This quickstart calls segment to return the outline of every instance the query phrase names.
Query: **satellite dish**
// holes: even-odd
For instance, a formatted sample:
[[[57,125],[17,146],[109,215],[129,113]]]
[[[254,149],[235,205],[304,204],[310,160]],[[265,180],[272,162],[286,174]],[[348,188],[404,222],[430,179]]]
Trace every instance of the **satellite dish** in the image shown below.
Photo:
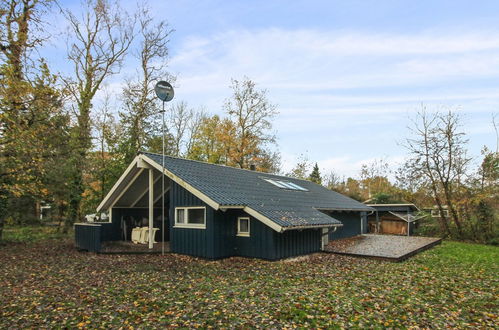
[[[162,100],[164,102],[168,102],[172,100],[174,96],[174,90],[170,83],[169,83],[165,81],[159,81],[155,86],[154,90],[158,98]]]

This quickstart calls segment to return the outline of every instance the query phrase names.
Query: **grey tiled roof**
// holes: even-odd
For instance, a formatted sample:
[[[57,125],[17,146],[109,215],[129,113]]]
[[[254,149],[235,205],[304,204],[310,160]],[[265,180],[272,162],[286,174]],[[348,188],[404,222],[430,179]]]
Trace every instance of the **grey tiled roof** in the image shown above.
[[[173,157],[165,156],[165,168],[210,198],[221,206],[247,206],[268,218],[283,227],[319,226],[341,224],[341,222],[317,210],[319,209],[359,211],[372,211],[373,209],[357,201],[309,181],[302,180],[253,171]],[[264,180],[264,178],[287,181],[294,183],[308,190],[304,191],[288,190],[280,188]],[[143,152],[144,155],[161,165],[162,155]]]

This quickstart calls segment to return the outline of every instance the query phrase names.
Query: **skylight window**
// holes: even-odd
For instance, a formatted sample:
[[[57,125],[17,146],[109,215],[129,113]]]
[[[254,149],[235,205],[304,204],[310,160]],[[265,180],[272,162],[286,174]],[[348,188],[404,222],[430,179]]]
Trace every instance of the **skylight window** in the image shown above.
[[[300,186],[294,183],[287,181],[278,180],[268,179],[263,179],[266,181],[282,189],[292,190],[301,191],[308,191],[307,189]]]

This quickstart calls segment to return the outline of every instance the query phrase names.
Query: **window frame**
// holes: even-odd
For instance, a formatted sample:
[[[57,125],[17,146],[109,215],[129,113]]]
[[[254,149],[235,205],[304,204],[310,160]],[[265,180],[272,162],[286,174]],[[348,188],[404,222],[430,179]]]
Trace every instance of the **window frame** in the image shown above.
[[[206,229],[206,207],[202,206],[192,206],[190,207],[175,207],[174,222],[174,228],[181,228],[202,229]],[[203,209],[204,211],[203,224],[196,224],[190,223],[188,222],[189,216],[189,210],[191,210],[192,209]],[[177,218],[178,212],[177,210],[184,210],[184,223],[179,223]]]
[[[262,179],[271,184],[281,189],[287,190],[290,191],[297,191],[308,192],[309,190],[295,183],[294,182],[281,180],[268,178],[262,178]]]
[[[237,220],[237,231],[236,236],[243,237],[250,237],[251,227],[250,222],[251,224],[251,220],[250,217],[245,216],[243,217],[238,217]],[[247,220],[248,222],[248,231],[246,232],[241,232],[240,228],[241,220]]]

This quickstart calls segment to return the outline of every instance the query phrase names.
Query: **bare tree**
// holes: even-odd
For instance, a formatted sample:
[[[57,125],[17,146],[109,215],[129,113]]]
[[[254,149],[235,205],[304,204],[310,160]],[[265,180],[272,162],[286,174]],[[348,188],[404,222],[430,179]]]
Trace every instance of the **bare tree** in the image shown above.
[[[23,78],[24,65],[24,61],[30,50],[40,45],[47,37],[43,31],[43,27],[45,23],[42,19],[43,14],[51,7],[53,0],[10,0],[10,1],[0,1],[0,53],[4,58],[6,63],[11,67],[13,77],[19,80]]]
[[[127,81],[125,88],[123,89],[124,101],[124,110],[120,114],[122,122],[126,130],[127,137],[127,148],[125,161],[129,162],[139,150],[144,149],[148,143],[147,141],[150,136],[154,135],[160,126],[148,119],[151,116],[157,111],[156,102],[157,99],[154,93],[154,83],[159,80],[168,80],[172,83],[176,78],[166,72],[166,60],[168,56],[168,49],[169,37],[173,30],[169,28],[167,21],[161,21],[154,25],[148,9],[143,6],[140,11],[139,20],[139,32],[140,44],[138,50],[132,53],[139,62],[139,67],[135,78]]]
[[[440,224],[444,233],[451,234],[449,224],[444,214],[444,206],[446,205],[450,213],[450,217],[456,226],[459,235],[462,236],[462,223],[456,204],[456,190],[461,184],[468,164],[471,159],[467,157],[465,146],[467,142],[465,135],[460,129],[460,117],[454,112],[450,111],[443,113],[439,112],[429,113],[424,106],[413,122],[413,127],[409,127],[414,136],[407,139],[405,145],[411,155],[411,159],[407,163],[409,172],[419,175],[427,179],[440,214]]]
[[[311,165],[311,164],[307,155],[301,154],[298,158],[298,160],[296,164],[291,170],[291,171],[286,174],[287,176],[300,179],[304,179],[304,180],[308,178]]]
[[[194,111],[191,119],[188,124],[187,133],[185,139],[185,156],[187,157],[191,154],[195,140],[196,136],[199,134],[203,120],[207,117],[205,112],[203,108],[201,108],[197,111]]]
[[[331,171],[326,175],[324,177],[324,185],[329,189],[337,191],[337,190],[341,190],[340,187],[344,182],[346,178],[342,177],[333,171]]]
[[[92,122],[96,137],[98,148],[98,154],[96,154],[96,166],[99,166],[93,175],[98,175],[99,183],[100,183],[98,188],[100,200],[101,200],[105,197],[106,187],[108,184],[108,174],[106,170],[110,158],[109,155],[120,129],[112,112],[111,98],[108,92],[106,92],[103,103],[97,110],[93,118]]]
[[[185,135],[186,135],[189,127],[189,123],[192,119],[194,115],[193,109],[189,108],[185,101],[181,101],[172,106],[170,117],[170,128],[169,130],[173,137],[174,147],[174,156],[180,156]]]
[[[240,81],[233,79],[231,87],[233,94],[231,98],[226,100],[225,109],[235,124],[236,130],[235,151],[232,157],[235,163],[241,168],[249,168],[249,162],[253,160],[263,145],[267,143],[274,143],[275,139],[274,135],[270,133],[272,126],[271,121],[278,113],[276,106],[270,103],[268,99],[266,90],[258,90],[255,83],[246,77],[244,80]]]
[[[375,159],[369,163],[365,164],[362,164],[360,174],[360,181],[362,185],[362,189],[367,192],[367,198],[370,198],[374,195],[380,193],[388,193],[389,184],[388,177],[390,171],[388,162],[382,158],[378,158],[380,159]]]
[[[198,133],[202,120],[206,117],[203,110],[196,110],[189,108],[187,103],[184,101],[180,101],[174,105],[171,109],[169,121],[169,131],[173,138],[173,147],[175,156],[183,156],[187,157],[191,152],[195,137]]]
[[[78,217],[83,190],[83,166],[88,150],[92,147],[90,114],[92,107],[92,102],[97,92],[105,79],[119,72],[125,56],[134,37],[134,19],[121,9],[117,3],[112,3],[106,0],[86,0],[82,5],[82,14],[78,16],[68,10],[63,11],[69,24],[68,43],[68,58],[73,64],[73,78],[65,80],[68,88],[75,101],[76,126],[74,130],[72,142],[75,153],[73,160],[74,174],[71,181],[73,187],[71,191],[69,224],[75,221]]]

